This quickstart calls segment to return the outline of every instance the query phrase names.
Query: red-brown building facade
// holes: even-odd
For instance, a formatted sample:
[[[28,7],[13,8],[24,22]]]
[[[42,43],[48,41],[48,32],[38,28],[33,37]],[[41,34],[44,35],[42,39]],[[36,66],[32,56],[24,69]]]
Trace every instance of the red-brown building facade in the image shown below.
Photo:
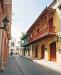
[[[48,61],[48,60],[51,61],[55,61],[61,64],[61,14],[60,16],[61,10],[61,5],[59,1],[61,0],[54,0],[48,8],[47,6],[36,20],[31,26],[28,30],[27,33],[28,39],[27,37],[28,41],[28,42],[24,44],[23,43],[23,47],[28,47],[28,51],[30,51],[30,55],[33,59],[37,58],[38,59],[44,59]]]
[[[0,0],[0,70],[3,70],[4,68],[5,63],[7,63],[8,56],[9,50],[9,41],[11,37],[11,23],[12,9],[12,0]],[[6,25],[6,29],[3,28],[3,20],[6,16],[9,22],[7,26]]]

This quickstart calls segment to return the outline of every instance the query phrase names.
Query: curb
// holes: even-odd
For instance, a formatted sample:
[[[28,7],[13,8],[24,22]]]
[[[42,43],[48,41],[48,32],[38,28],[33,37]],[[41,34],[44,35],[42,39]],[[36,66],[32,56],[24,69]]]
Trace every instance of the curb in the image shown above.
[[[29,60],[32,61],[33,61],[33,59],[28,57],[19,55],[19,56]]]
[[[55,71],[61,73],[61,70],[50,66],[40,63],[36,62],[32,59],[28,57],[24,56],[20,56],[19,54],[19,56],[29,60],[38,64],[49,68],[50,69]]]

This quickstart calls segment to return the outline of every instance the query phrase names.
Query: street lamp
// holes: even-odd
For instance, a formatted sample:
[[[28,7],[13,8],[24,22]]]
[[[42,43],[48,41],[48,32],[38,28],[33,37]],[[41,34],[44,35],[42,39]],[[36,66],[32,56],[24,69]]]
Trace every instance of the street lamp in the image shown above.
[[[61,3],[58,7],[61,12]]]
[[[0,58],[1,68],[0,71],[3,71],[4,70],[4,67],[3,67],[3,57],[1,53],[4,51],[2,50],[2,44],[5,42],[3,41],[3,33],[4,33],[4,30],[2,30],[0,31],[0,49],[1,49],[1,51],[0,51],[0,56],[1,56]],[[7,19],[7,16],[5,17],[2,22],[3,22],[3,26],[0,26],[0,29],[5,29],[6,30],[6,27],[8,24],[9,23],[9,20]],[[3,43],[2,42],[3,42]]]
[[[7,19],[7,15],[3,20],[4,29],[6,29],[7,24],[8,26],[9,20]]]
[[[56,34],[56,40],[57,42],[61,42],[61,32],[58,32],[57,36]]]
[[[8,26],[9,20],[7,19],[7,15],[3,20],[3,26],[0,26],[0,29],[6,29],[7,24]]]

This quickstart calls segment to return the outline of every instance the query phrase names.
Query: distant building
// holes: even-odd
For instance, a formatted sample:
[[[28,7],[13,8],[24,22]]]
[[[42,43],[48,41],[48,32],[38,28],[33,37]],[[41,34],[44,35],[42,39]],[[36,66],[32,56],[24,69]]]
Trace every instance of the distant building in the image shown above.
[[[21,39],[21,49],[22,55],[27,56],[31,55],[30,54],[29,46],[30,47],[28,44],[29,42],[28,38],[28,34],[24,34]]]
[[[10,41],[9,48],[9,54],[12,52],[14,55],[16,52],[16,40],[15,39],[11,39]]]
[[[16,48],[16,54],[19,55],[20,55],[20,47],[18,45]]]
[[[21,38],[23,39],[20,40],[24,41],[22,43],[23,50],[23,54],[24,56],[27,51],[28,55],[30,55],[34,60],[35,58],[40,59],[44,59],[48,61],[54,61],[61,64],[61,0],[54,0],[51,4],[50,6],[45,8],[40,15],[36,20],[31,26],[28,30],[27,33],[27,35]],[[30,51],[30,54],[29,53]]]

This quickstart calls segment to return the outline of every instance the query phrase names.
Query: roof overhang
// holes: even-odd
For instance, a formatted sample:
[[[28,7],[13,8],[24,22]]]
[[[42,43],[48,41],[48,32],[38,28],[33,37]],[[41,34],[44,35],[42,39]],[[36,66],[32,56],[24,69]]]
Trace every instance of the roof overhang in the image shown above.
[[[34,27],[39,20],[43,17],[45,13],[50,13],[55,14],[53,13],[57,10],[51,8],[47,8],[47,6],[42,12],[38,18],[36,20],[31,26],[28,30],[27,33],[31,32],[33,27]],[[47,15],[46,14],[46,16],[47,16]]]

